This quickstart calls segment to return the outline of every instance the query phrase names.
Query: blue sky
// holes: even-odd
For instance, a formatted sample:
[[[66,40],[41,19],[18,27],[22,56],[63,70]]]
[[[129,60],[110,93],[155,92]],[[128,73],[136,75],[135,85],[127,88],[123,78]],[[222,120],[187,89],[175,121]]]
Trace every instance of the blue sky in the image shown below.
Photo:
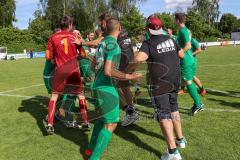
[[[192,0],[148,0],[147,2],[142,4],[138,4],[138,7],[142,13],[146,17],[153,13],[158,12],[173,12],[175,11],[177,7],[182,7],[180,8],[185,9],[192,4]],[[30,18],[33,18],[33,14],[37,7],[39,0],[16,0],[17,4],[16,15],[18,21],[14,23],[15,26],[21,29],[25,29],[28,27],[28,23]],[[231,13],[239,17],[240,19],[240,1],[238,0],[220,0],[220,9],[221,13]]]

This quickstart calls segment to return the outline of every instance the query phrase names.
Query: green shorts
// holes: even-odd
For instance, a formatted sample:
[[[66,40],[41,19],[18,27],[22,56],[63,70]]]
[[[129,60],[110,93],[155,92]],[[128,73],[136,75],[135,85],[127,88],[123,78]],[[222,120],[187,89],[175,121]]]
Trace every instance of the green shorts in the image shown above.
[[[82,77],[93,77],[94,76],[94,72],[91,67],[91,63],[89,59],[81,59],[79,63],[81,74]]]
[[[194,77],[196,75],[197,71],[197,58],[193,58],[195,59],[194,62],[193,67],[193,71]]]
[[[182,79],[184,82],[188,81],[193,80],[194,76],[195,76],[194,71],[195,73],[194,68],[194,64],[190,65],[182,67],[181,68],[181,73]]]
[[[105,124],[114,123],[118,123],[119,121],[119,116],[120,112],[119,105],[119,96],[117,91],[115,87],[96,87],[98,88],[94,88],[94,97],[96,101],[95,106],[98,111],[99,109],[99,111],[101,115],[100,116]]]

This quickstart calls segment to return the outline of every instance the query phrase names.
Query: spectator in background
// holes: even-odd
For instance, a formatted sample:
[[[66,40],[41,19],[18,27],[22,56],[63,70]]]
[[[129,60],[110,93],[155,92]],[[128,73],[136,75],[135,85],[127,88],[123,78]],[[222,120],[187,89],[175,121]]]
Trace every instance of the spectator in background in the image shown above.
[[[32,47],[29,51],[30,59],[34,58],[33,57],[33,51]]]
[[[100,29],[96,30],[96,31],[98,38],[103,37],[103,31]]]

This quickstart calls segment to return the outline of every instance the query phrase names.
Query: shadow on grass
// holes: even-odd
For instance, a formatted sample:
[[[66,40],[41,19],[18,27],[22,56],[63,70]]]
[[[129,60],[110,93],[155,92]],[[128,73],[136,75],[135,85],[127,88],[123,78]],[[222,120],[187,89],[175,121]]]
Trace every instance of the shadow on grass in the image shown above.
[[[35,97],[28,99],[22,101],[21,105],[18,109],[19,112],[27,112],[35,119],[36,119],[37,124],[43,135],[43,136],[47,136],[47,131],[46,133],[45,127],[43,123],[43,120],[47,114],[47,105],[49,100],[48,97],[36,96]],[[55,134],[60,136],[78,145],[80,145],[80,154],[84,157],[81,157],[85,160],[88,158],[83,155],[85,155],[84,152],[85,150],[88,146],[88,134],[85,132],[79,129],[69,129],[67,128],[61,123],[57,121],[56,120],[54,126],[55,132]]]
[[[120,125],[118,126],[114,133],[121,138],[134,144],[140,148],[141,148],[150,152],[150,153],[154,153],[156,156],[161,157],[161,153],[157,150],[153,148],[146,143],[141,141],[141,139],[136,135],[130,132],[131,131],[136,131],[143,134],[147,135],[151,137],[156,137],[156,138],[164,140],[164,139],[165,138],[160,135],[150,131],[148,131],[145,129],[135,124],[134,124],[130,126],[126,128],[127,127],[123,127]]]
[[[225,106],[229,106],[235,108],[240,109],[240,102],[228,102],[224,100],[216,99],[212,98],[208,98],[208,100],[212,101],[217,102],[221,105]]]
[[[231,91],[227,91],[225,92],[224,90],[224,92],[213,90],[207,89],[207,94],[213,95],[216,96],[231,97],[233,97],[240,98],[240,92]]]

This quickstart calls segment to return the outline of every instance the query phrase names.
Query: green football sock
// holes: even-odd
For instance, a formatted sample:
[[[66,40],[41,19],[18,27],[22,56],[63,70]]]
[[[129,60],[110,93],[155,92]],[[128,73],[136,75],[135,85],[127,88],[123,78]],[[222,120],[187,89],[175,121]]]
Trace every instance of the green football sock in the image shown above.
[[[199,107],[201,106],[201,101],[199,95],[197,91],[197,89],[194,83],[189,84],[187,85],[188,91],[190,95],[194,101],[194,102],[198,108]]]
[[[75,103],[77,97],[75,96],[69,95],[67,94],[63,96],[62,104],[61,106],[66,112],[65,119],[69,121],[73,121],[74,119],[74,114],[71,112],[75,112],[76,108]]]
[[[202,90],[205,88],[203,86],[199,86],[199,89]]]
[[[100,120],[97,120],[94,125],[93,131],[92,134],[89,145],[89,149],[93,151],[96,145],[98,137],[100,132],[103,128],[104,126],[104,122]]]
[[[112,132],[111,132],[105,128],[103,128],[99,134],[98,138],[97,139],[96,147],[95,147],[89,160],[99,160],[102,154],[106,148],[108,144],[109,143],[112,136]]]

